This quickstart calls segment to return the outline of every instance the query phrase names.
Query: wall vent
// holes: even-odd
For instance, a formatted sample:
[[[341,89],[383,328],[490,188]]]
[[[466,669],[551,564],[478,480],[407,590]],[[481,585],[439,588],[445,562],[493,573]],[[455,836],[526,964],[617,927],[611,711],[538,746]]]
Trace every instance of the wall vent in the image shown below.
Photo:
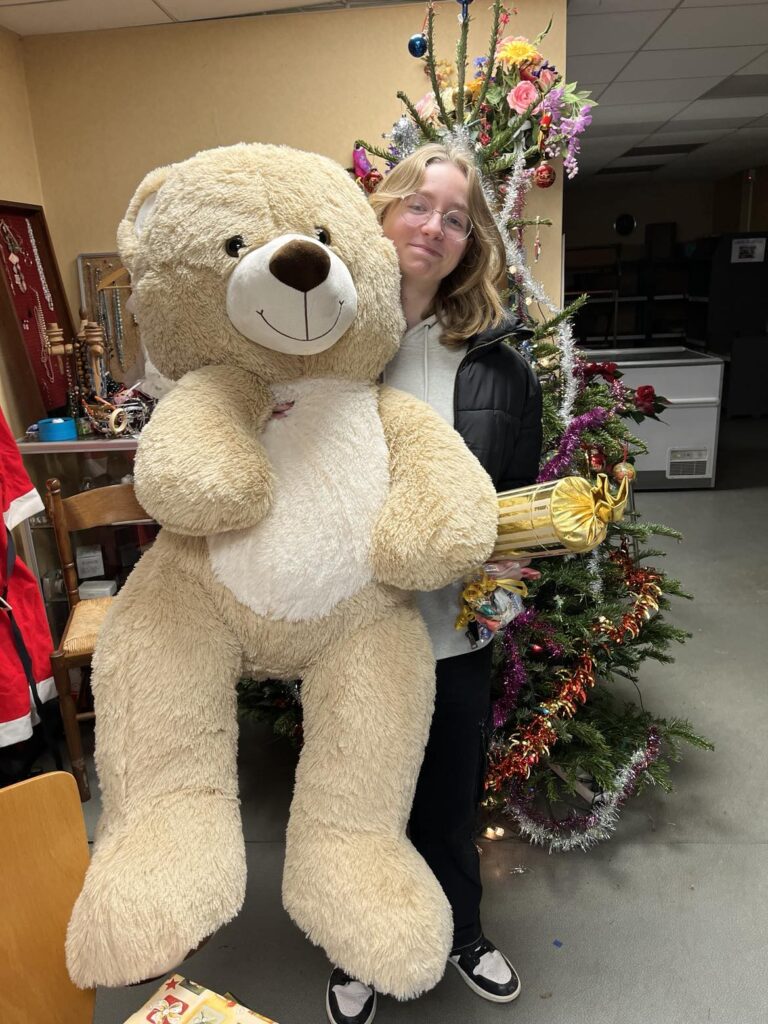
[[[671,449],[669,453],[667,471],[667,478],[705,478],[710,475],[707,470],[709,453],[707,449]]]

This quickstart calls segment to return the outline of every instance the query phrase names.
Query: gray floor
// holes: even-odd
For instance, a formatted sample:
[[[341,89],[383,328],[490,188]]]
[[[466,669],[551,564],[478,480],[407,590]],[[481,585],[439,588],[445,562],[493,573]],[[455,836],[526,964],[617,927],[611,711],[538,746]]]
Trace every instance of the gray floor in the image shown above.
[[[718,745],[715,754],[691,751],[676,771],[674,794],[649,793],[627,806],[614,839],[585,854],[550,855],[517,839],[484,844],[484,921],[487,933],[512,956],[524,982],[521,999],[506,1008],[485,1003],[468,990],[452,970],[429,995],[407,1004],[381,999],[377,1021],[404,1024],[483,1024],[501,1019],[539,1024],[764,1024],[768,1019],[766,990],[768,886],[765,729],[768,722],[768,615],[768,421],[724,423],[717,490],[639,493],[636,501],[643,516],[675,526],[685,533],[685,544],[669,543],[666,565],[695,595],[695,602],[676,601],[674,620],[695,634],[670,667],[648,666],[641,684],[646,705],[663,714],[687,716]],[[219,991],[232,990],[242,1002],[283,1024],[324,1022],[323,997],[328,968],[324,955],[306,942],[281,909],[279,893],[284,830],[294,767],[288,750],[258,730],[249,730],[241,740],[241,781],[249,870],[245,909],[183,967],[189,977]],[[119,1024],[142,1004],[156,985],[98,993],[96,1024]],[[90,832],[98,812],[98,799],[85,806]]]

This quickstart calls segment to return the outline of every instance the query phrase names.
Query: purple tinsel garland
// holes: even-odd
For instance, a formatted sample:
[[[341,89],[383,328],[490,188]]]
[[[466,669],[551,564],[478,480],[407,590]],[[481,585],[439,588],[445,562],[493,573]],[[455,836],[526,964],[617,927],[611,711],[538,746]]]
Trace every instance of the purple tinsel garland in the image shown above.
[[[562,646],[551,639],[554,629],[548,622],[538,622],[538,612],[533,608],[527,608],[522,612],[506,627],[503,638],[504,651],[506,656],[503,674],[503,694],[493,705],[493,720],[494,728],[500,728],[508,719],[516,707],[519,693],[528,678],[518,643],[518,635],[522,629],[536,624],[537,638],[541,640],[541,645],[550,658],[561,658],[565,650]]]
[[[603,426],[611,414],[608,409],[598,406],[574,418],[564,432],[557,452],[544,466],[540,472],[537,483],[546,482],[565,476],[571,464],[583,433]]]

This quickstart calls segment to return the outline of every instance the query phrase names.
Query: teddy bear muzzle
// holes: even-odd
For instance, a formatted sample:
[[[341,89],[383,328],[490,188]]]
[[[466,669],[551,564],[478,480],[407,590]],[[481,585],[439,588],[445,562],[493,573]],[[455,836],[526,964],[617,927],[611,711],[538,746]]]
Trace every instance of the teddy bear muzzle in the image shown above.
[[[240,257],[230,277],[227,289],[227,313],[234,327],[248,339],[267,348],[289,354],[310,355],[325,351],[340,339],[354,321],[357,311],[357,291],[347,266],[333,251],[313,238],[297,234],[285,234]]]

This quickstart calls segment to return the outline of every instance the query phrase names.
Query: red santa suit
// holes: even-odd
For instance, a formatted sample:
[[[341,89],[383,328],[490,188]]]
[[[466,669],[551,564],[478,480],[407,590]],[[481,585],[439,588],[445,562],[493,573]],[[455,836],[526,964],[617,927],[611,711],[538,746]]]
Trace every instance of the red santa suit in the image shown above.
[[[52,642],[42,598],[36,581],[27,566],[17,557],[7,579],[8,533],[4,528],[0,532],[0,592],[10,606],[30,656],[33,677],[40,700],[44,702],[56,696],[50,663]],[[30,691],[28,680],[13,637],[8,613],[3,606],[0,610],[0,747],[29,738],[39,719]],[[0,497],[5,525],[10,530],[30,516],[44,509],[43,503],[25,471],[19,451],[5,418],[0,410]]]

